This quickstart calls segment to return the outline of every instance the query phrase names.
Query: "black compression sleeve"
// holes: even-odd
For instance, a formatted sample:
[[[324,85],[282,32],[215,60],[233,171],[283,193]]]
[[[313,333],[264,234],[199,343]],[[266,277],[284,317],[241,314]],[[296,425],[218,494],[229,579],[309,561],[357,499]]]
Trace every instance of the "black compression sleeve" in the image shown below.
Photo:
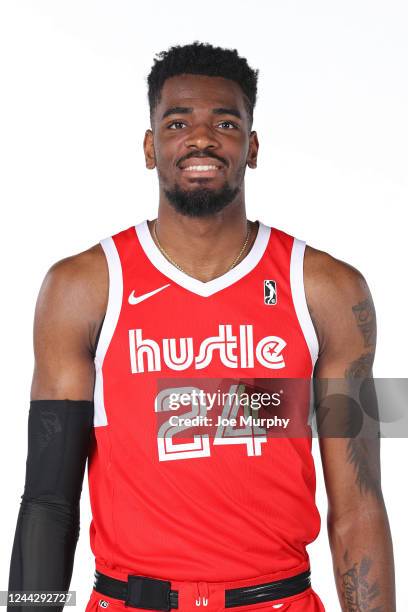
[[[65,591],[69,589],[73,568],[74,556],[80,528],[80,518],[79,505],[86,462],[92,440],[94,404],[90,401],[58,400],[36,400],[30,402],[28,425],[28,450],[25,485],[17,522],[11,559],[8,591],[19,591],[23,590],[42,591],[52,590]],[[30,610],[57,612],[63,609],[63,605],[53,607],[13,606],[6,608],[11,612],[26,612]]]

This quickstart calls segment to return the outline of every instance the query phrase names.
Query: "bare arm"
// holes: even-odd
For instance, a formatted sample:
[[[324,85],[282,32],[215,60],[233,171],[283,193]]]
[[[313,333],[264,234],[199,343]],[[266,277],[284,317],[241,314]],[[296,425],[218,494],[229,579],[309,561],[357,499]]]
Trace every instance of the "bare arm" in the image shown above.
[[[93,360],[97,334],[105,312],[107,300],[108,274],[104,256],[98,245],[88,251],[60,261],[51,268],[44,279],[37,301],[34,325],[34,343],[35,365],[31,390],[31,399],[52,399],[93,400],[94,368]]]
[[[341,426],[341,412],[348,413],[358,430],[358,419],[354,418],[359,407],[359,392],[363,384],[371,392],[371,402],[375,405],[375,391],[371,381],[376,342],[376,322],[374,305],[366,282],[359,272],[350,266],[314,249],[308,249],[305,259],[305,280],[307,299],[319,338],[320,350],[315,372],[317,395],[317,418],[322,417],[319,442],[329,506],[328,515],[328,529],[337,589],[343,612],[352,612],[360,610],[375,612],[395,612],[394,566],[391,535],[381,488],[380,465],[380,440],[370,431],[367,436],[345,437]],[[335,437],[322,416],[331,412],[336,418],[330,424],[336,423],[337,431],[343,432],[343,437]]]
[[[33,377],[28,425],[28,450],[25,485],[18,517],[10,566],[9,591],[31,590],[38,591],[67,591],[70,583],[76,546],[79,535],[79,503],[86,460],[90,449],[93,419],[93,392],[94,378],[93,357],[96,338],[103,316],[107,294],[107,271],[103,253],[101,258],[100,247],[95,248],[55,264],[46,275],[37,300],[34,327],[35,368]],[[63,608],[59,605],[46,610],[58,612]]]

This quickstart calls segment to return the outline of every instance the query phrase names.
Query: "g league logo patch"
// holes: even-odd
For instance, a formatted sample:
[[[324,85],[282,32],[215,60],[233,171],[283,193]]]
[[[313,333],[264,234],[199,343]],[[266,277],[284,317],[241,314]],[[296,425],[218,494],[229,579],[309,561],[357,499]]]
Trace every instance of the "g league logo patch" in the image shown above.
[[[277,301],[277,285],[276,281],[272,280],[264,280],[264,303],[267,305],[276,305]]]

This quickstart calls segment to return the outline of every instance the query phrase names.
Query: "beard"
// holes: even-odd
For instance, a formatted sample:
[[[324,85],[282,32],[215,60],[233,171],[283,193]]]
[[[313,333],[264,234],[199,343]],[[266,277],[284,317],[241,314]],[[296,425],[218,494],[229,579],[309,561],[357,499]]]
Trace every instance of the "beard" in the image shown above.
[[[227,182],[219,189],[215,190],[202,187],[190,190],[182,190],[176,183],[173,189],[169,190],[163,189],[167,198],[176,211],[186,216],[193,217],[205,217],[210,216],[220,211],[233,201],[239,192],[241,187],[231,188]]]

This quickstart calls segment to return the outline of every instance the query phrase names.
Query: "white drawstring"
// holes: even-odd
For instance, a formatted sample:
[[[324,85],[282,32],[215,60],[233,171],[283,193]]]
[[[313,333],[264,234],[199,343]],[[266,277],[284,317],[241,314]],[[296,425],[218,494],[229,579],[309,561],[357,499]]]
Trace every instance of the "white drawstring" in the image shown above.
[[[198,607],[201,606],[201,597],[199,587],[199,583],[196,583],[196,587],[197,597],[195,601],[195,605]]]
[[[196,588],[198,597],[196,598],[195,603],[197,607],[202,606],[200,605],[207,606],[208,606],[209,595],[208,590],[208,586],[206,582],[199,582],[201,583],[196,583]],[[205,592],[202,596],[201,591]]]

